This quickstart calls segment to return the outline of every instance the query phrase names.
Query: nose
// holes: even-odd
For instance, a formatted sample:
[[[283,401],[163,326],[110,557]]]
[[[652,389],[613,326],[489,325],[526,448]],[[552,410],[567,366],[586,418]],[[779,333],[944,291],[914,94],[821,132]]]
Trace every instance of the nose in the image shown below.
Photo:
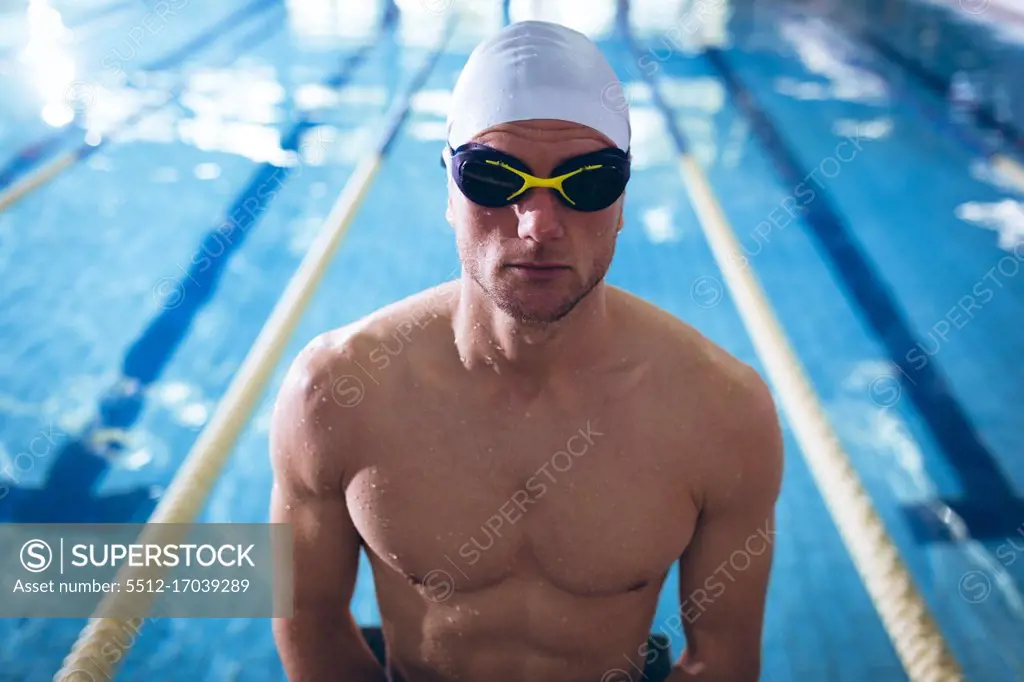
[[[552,190],[536,188],[531,190],[523,200],[516,205],[516,210],[518,222],[518,236],[522,239],[531,239],[538,242],[545,242],[562,238],[565,233],[561,220],[561,207]]]

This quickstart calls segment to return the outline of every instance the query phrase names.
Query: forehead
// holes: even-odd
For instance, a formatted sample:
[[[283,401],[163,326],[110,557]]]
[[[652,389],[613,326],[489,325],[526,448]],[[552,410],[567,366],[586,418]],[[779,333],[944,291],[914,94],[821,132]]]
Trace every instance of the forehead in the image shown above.
[[[610,139],[594,129],[570,122],[554,120],[533,120],[496,125],[478,134],[473,140],[517,157],[529,165],[535,172],[546,173],[563,161],[568,158],[614,146]]]

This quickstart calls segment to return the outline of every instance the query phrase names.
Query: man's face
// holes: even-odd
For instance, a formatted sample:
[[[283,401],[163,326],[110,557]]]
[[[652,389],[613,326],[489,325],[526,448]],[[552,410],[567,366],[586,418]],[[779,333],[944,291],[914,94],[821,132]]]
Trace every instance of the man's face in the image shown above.
[[[449,176],[448,218],[455,229],[459,257],[465,270],[500,309],[518,321],[532,323],[551,323],[563,318],[604,278],[613,258],[617,234],[622,225],[623,196],[607,208],[596,212],[579,212],[563,204],[553,190],[534,188],[515,204],[501,208],[489,208],[472,203],[461,192]],[[566,159],[611,146],[609,140],[590,128],[559,121],[532,121],[497,126],[477,136],[475,141],[519,158],[539,177],[550,177],[553,169]]]

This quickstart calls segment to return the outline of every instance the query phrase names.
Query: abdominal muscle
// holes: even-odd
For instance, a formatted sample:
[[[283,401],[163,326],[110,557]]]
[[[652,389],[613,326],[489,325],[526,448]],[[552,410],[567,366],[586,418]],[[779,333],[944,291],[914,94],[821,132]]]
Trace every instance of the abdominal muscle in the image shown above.
[[[491,682],[602,682],[609,670],[622,669],[640,679],[649,627],[661,586],[653,583],[638,591],[611,596],[585,597],[568,594],[539,578],[511,577],[494,586],[467,593],[454,593],[445,601],[424,600],[423,589],[388,575],[384,578],[400,584],[383,586],[380,605],[395,682],[475,682],[482,679]]]

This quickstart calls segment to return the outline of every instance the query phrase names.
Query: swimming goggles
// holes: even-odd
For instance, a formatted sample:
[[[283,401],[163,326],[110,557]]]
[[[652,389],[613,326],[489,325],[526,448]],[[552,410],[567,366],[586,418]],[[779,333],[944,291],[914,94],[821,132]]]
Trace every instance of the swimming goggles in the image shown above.
[[[508,206],[523,198],[531,188],[545,188],[554,190],[562,203],[578,211],[591,212],[602,210],[612,205],[623,193],[630,176],[630,154],[616,148],[606,148],[568,159],[555,168],[551,178],[536,177],[527,165],[515,157],[478,143],[467,143],[455,150],[448,145],[446,151],[450,155],[452,176],[457,186],[470,201],[486,207],[496,208]],[[446,166],[443,155],[441,165]]]

